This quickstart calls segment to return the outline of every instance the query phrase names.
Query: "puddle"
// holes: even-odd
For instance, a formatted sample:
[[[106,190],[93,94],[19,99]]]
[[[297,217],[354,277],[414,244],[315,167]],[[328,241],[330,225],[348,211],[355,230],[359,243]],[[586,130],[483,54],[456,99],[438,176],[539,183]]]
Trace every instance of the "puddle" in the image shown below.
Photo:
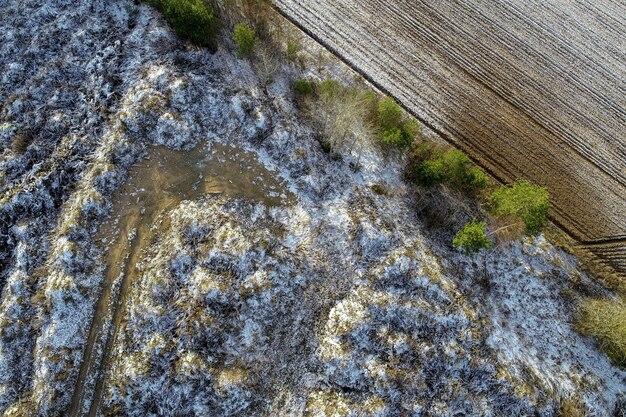
[[[130,168],[128,178],[120,190],[113,198],[113,214],[109,223],[103,224],[99,238],[102,243],[110,246],[106,255],[107,269],[101,295],[97,304],[78,379],[68,415],[73,416],[85,415],[97,416],[103,394],[111,351],[115,343],[115,336],[123,317],[129,288],[137,273],[135,265],[140,261],[142,252],[152,241],[155,230],[151,230],[153,225],[183,200],[193,200],[209,194],[222,194],[229,197],[246,199],[272,206],[293,204],[295,198],[276,175],[260,164],[254,154],[219,144],[213,144],[210,148],[201,144],[189,151],[177,151],[161,147],[151,148],[149,158]]]

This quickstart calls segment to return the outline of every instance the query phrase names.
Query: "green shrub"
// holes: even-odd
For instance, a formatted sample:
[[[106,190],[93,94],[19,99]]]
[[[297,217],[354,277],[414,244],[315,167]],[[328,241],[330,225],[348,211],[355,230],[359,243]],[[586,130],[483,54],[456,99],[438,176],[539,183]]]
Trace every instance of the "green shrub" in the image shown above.
[[[212,10],[203,0],[145,0],[145,2],[153,7],[163,14],[164,18],[168,21],[178,35],[198,45],[216,48],[215,40],[219,27],[219,23]]]
[[[600,346],[607,354],[615,364],[622,367],[626,367],[626,302],[623,300],[595,299],[587,299],[579,303],[579,313],[576,324],[577,330],[584,334],[595,337],[598,341]]]
[[[332,145],[330,141],[326,140],[323,140],[319,142],[322,149],[325,153],[331,153],[332,151]]]
[[[477,193],[485,188],[489,185],[490,181],[489,177],[483,169],[478,166],[473,165],[468,169],[464,173],[462,184],[464,189],[468,192],[473,193]]]
[[[332,79],[328,79],[323,81],[317,85],[317,93],[320,98],[326,102],[330,102],[338,98],[342,92],[342,86],[336,81]]]
[[[548,192],[545,188],[525,180],[518,180],[510,186],[504,185],[495,190],[491,197],[491,209],[494,214],[515,217],[523,221],[528,235],[535,235],[541,232],[547,220],[550,205]]]
[[[361,94],[361,100],[363,105],[364,111],[364,118],[366,122],[373,123],[377,122],[378,104],[378,98],[377,94],[372,91],[366,91]]]
[[[422,185],[430,187],[440,184],[446,179],[446,167],[442,158],[437,158],[435,159],[427,160],[417,166],[414,172],[414,179]]]
[[[255,33],[252,29],[243,24],[236,24],[234,32],[234,39],[237,44],[238,49],[237,53],[238,53],[239,58],[250,56],[252,53],[257,40]]]
[[[467,256],[478,252],[482,249],[488,249],[493,245],[486,234],[486,222],[481,222],[474,220],[465,225],[461,230],[459,230],[453,240],[453,247],[457,249],[461,249]]]
[[[382,130],[385,130],[397,128],[400,124],[402,120],[403,113],[402,109],[395,100],[390,97],[386,97],[382,99],[378,107],[378,121],[380,126]]]
[[[286,51],[286,56],[288,60],[293,62],[297,60],[298,60],[298,55],[301,49],[301,47],[299,43],[291,41],[290,40],[287,44]]]
[[[402,128],[404,132],[410,139],[412,143],[420,134],[421,129],[420,124],[416,119],[412,118],[401,123]]]
[[[452,187],[468,193],[475,193],[485,188],[488,184],[488,176],[481,168],[472,164],[466,153],[456,149],[451,149],[442,154],[443,162],[446,168],[446,176]]]
[[[472,164],[468,156],[460,150],[452,149],[444,150],[436,148],[434,145],[423,142],[412,151],[411,158],[411,164],[408,173],[409,179],[424,186],[434,186],[446,181],[452,187],[467,193],[472,194],[479,192],[488,185],[489,179],[486,173],[479,167]]]
[[[385,97],[378,105],[376,113],[376,118],[381,134],[380,138],[382,145],[399,149],[405,149],[412,144],[415,138],[419,133],[419,123],[415,120],[404,120],[404,114],[402,108],[390,97]],[[368,100],[377,99],[375,95],[372,97],[367,97]],[[371,105],[371,101],[367,104]]]
[[[395,127],[391,129],[384,130],[380,139],[382,144],[386,146],[400,149],[404,149],[408,147],[411,143],[413,139],[402,127]]]
[[[305,78],[300,78],[293,83],[293,89],[296,96],[303,96],[311,94],[313,90],[313,87],[311,83]]]

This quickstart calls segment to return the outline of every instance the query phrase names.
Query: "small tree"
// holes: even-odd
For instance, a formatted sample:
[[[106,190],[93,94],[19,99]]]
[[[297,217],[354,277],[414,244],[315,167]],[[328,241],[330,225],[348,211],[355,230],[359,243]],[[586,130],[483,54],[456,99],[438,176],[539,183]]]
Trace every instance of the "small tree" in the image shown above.
[[[215,16],[212,9],[202,0],[146,0],[146,3],[156,8],[171,25],[177,34],[182,37],[188,39],[194,43],[203,46],[216,47],[215,40],[219,27],[219,21]]]
[[[474,220],[465,225],[457,233],[453,240],[453,247],[456,249],[460,249],[467,255],[471,255],[476,253],[483,249],[487,249],[491,247],[492,243],[489,239],[486,233],[486,222],[481,222]]]
[[[237,44],[238,50],[238,54],[239,58],[247,57],[251,55],[257,40],[254,31],[250,28],[245,25],[241,24],[236,24],[234,34],[234,39]]]
[[[488,176],[480,167],[472,165],[468,155],[461,151],[456,149],[450,149],[443,154],[443,163],[446,168],[446,176],[452,187],[471,194],[478,192],[487,186],[488,182]]]
[[[305,78],[300,78],[293,83],[293,89],[295,94],[300,97],[303,96],[311,94],[313,90],[313,87],[309,81]]]
[[[486,173],[479,167],[472,164],[468,156],[460,150],[453,149],[443,150],[425,142],[423,142],[414,149],[411,155],[411,165],[408,171],[408,177],[413,181],[425,186],[432,186],[437,185],[445,181],[452,187],[469,194],[474,194],[484,189],[489,184],[489,179]]]
[[[327,79],[317,84],[317,92],[321,100],[327,105],[331,104],[333,102],[338,99],[342,92],[342,87],[340,83],[335,80],[331,79]]]
[[[301,51],[301,47],[300,44],[294,41],[288,41],[285,53],[288,60],[292,62],[296,62],[298,60],[300,51]]]
[[[402,120],[403,113],[401,107],[390,97],[386,97],[381,100],[378,109],[378,120],[380,127],[384,130],[393,129],[399,126]]]
[[[446,177],[446,167],[442,158],[435,158],[426,160],[416,166],[412,173],[412,179],[422,185],[427,187],[431,187],[442,183]]]
[[[527,235],[535,235],[541,232],[547,220],[550,206],[549,197],[549,193],[545,188],[525,180],[518,180],[510,186],[503,185],[493,192],[490,203],[493,214],[500,216],[507,216],[519,219],[524,223]]]
[[[393,128],[383,131],[381,139],[381,142],[383,145],[399,149],[405,149],[413,142],[413,138],[407,130],[402,125],[399,127]]]

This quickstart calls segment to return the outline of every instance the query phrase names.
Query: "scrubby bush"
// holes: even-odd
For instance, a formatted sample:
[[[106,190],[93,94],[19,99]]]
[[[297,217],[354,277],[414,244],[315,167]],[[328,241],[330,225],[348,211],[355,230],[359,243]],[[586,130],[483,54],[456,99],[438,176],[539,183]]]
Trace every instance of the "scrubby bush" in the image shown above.
[[[321,135],[330,142],[333,148],[339,150],[349,142],[351,150],[358,138],[366,136],[367,125],[365,119],[365,112],[362,101],[362,93],[359,89],[346,87],[331,78],[314,85],[314,100],[310,101],[308,111],[311,119],[318,123]]]
[[[234,32],[234,39],[237,45],[238,50],[237,53],[240,58],[246,57],[251,55],[257,40],[255,33],[252,29],[243,24],[236,24]]]
[[[313,87],[311,83],[305,78],[300,78],[293,83],[293,90],[297,97],[298,96],[303,96],[311,94],[313,91]]]
[[[153,7],[163,14],[164,18],[168,21],[178,35],[198,45],[216,48],[215,40],[219,27],[219,23],[212,10],[204,0],[145,0],[145,2]]]
[[[328,102],[336,100],[340,95],[342,91],[342,87],[340,83],[332,79],[326,79],[318,84],[316,89],[317,93],[321,100]]]
[[[472,164],[468,156],[460,150],[452,149],[445,150],[425,142],[421,142],[413,151],[411,155],[409,168],[407,174],[410,180],[424,186],[433,186],[445,182],[454,188],[469,194],[474,194],[479,192],[485,188],[489,183],[489,179],[486,173],[479,167]]]
[[[27,135],[16,135],[13,139],[12,145],[12,149],[15,153],[19,154],[23,154],[27,150],[28,146],[32,143],[32,137]]]
[[[481,250],[490,248],[492,244],[486,233],[486,222],[481,222],[474,220],[465,225],[461,230],[459,230],[453,240],[453,247],[457,249],[461,249],[465,254],[470,255],[478,252]]]
[[[377,106],[376,117],[377,123],[381,133],[380,139],[382,146],[399,149],[405,149],[411,145],[416,137],[419,133],[419,123],[413,119],[405,119],[403,110],[397,102],[390,97],[384,97]]]
[[[361,96],[361,100],[364,111],[365,118],[365,122],[373,125],[377,122],[378,104],[379,99],[377,94],[372,91],[364,91]]]
[[[490,208],[494,215],[499,216],[505,216],[520,220],[524,223],[527,235],[535,235],[541,232],[547,220],[550,205],[548,192],[545,188],[525,180],[518,180],[510,186],[504,185],[495,190],[491,197]]]
[[[488,183],[488,175],[479,167],[471,164],[469,157],[462,151],[455,149],[450,149],[443,154],[443,164],[446,168],[446,175],[452,187],[470,193],[474,193],[479,191],[486,187]]]
[[[384,97],[381,101],[378,107],[378,119],[380,126],[383,130],[394,129],[398,127],[401,123],[403,114],[402,109],[396,102],[395,100],[390,97]]]
[[[289,41],[287,44],[286,51],[286,56],[289,61],[294,62],[298,60],[301,47],[299,43],[293,41]]]
[[[405,137],[401,129],[396,127],[397,128],[393,128],[387,129],[382,132],[381,143],[384,145],[394,147],[402,148],[406,146],[405,141]]]
[[[379,195],[384,196],[388,195],[387,189],[381,184],[379,184],[377,183],[370,186],[370,188],[375,194]]]
[[[446,171],[446,167],[442,158],[437,158],[433,159],[427,160],[417,166],[413,174],[413,178],[422,185],[427,186],[433,186],[442,183],[445,179],[447,174]]]
[[[583,334],[595,337],[598,341],[600,346],[607,354],[615,364],[622,367],[626,367],[626,302],[622,299],[615,300],[605,299],[587,299],[579,303],[579,313],[576,325],[577,329]]]

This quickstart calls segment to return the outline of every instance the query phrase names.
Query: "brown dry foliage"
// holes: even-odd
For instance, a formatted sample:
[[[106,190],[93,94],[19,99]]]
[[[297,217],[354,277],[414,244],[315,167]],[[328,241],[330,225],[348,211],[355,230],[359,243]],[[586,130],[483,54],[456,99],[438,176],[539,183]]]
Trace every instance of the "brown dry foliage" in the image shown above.
[[[12,148],[15,153],[19,154],[23,154],[27,150],[28,146],[32,143],[33,139],[31,136],[27,135],[16,135],[13,140],[12,144]]]

